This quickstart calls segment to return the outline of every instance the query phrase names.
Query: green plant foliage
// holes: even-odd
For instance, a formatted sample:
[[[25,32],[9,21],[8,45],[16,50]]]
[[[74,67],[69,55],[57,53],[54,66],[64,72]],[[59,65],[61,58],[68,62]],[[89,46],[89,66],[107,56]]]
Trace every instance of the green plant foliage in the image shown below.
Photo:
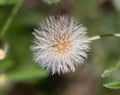
[[[115,72],[120,66],[120,60],[116,62],[113,66],[106,70],[105,70],[101,76],[104,78],[105,77],[107,77],[113,74],[113,72]],[[116,81],[103,84],[103,86],[104,86],[111,89],[120,89],[120,80],[118,80]]]
[[[12,60],[12,63],[10,63],[15,65],[10,67],[12,68],[9,67],[6,73],[8,74],[8,77],[11,81],[16,82],[22,82],[30,80],[31,81],[38,79],[38,80],[46,77],[47,75],[48,77],[48,73],[44,71],[44,70],[40,68],[38,64],[35,64],[32,60],[32,55],[30,51],[30,46],[31,46],[30,44],[32,43],[31,38],[31,32],[30,35],[23,34],[25,35],[23,36],[24,35],[20,32],[23,30],[20,30],[20,31],[8,33],[8,39],[11,46],[10,47],[8,54],[8,60]],[[12,37],[11,35],[10,37],[11,33],[13,33]],[[14,23],[13,26],[10,27],[14,27]],[[6,63],[4,62],[4,64],[8,64]],[[18,34],[19,36],[19,37],[17,36]],[[6,70],[5,66],[3,69],[5,68]],[[17,39],[17,44],[16,42]]]
[[[105,35],[106,34],[112,34],[119,33],[120,29],[120,0],[19,0],[0,0],[0,35],[2,30],[5,30],[3,38],[4,41],[8,43],[9,47],[8,51],[4,60],[0,60],[0,74],[5,74],[11,82],[10,86],[6,86],[7,90],[0,90],[0,95],[28,95],[30,92],[30,95],[67,95],[72,94],[70,95],[78,94],[78,95],[82,92],[83,94],[89,91],[92,95],[120,95],[120,92],[116,92],[116,90],[111,94],[111,89],[120,89],[120,80],[119,75],[120,70],[118,69],[120,66],[120,60],[114,63],[111,62],[115,61],[120,55],[120,39],[115,37],[110,37],[98,36],[101,34]],[[86,27],[89,37],[94,37],[88,40],[97,40],[91,42],[91,49],[89,53],[88,60],[84,61],[88,64],[83,64],[81,68],[77,67],[78,68],[74,74],[68,74],[57,76],[49,76],[49,73],[42,69],[38,64],[33,61],[33,57],[32,52],[30,48],[33,43],[34,39],[32,33],[36,27],[37,28],[42,21],[48,17],[53,15],[57,16],[58,15],[62,15],[64,14],[75,17],[79,23]],[[114,64],[111,67],[104,71],[102,75],[101,73],[108,64]],[[6,21],[8,26],[4,29],[3,27],[6,26]],[[90,91],[89,87],[89,86],[93,88]],[[88,75],[86,72],[94,75]],[[86,75],[88,79],[88,82],[84,82],[87,80]],[[106,87],[110,89],[106,91]],[[15,8],[18,4],[19,7]],[[113,36],[119,36],[118,34]],[[99,78],[100,74],[102,78]],[[95,90],[94,87],[98,87]],[[97,37],[93,35],[98,35]],[[88,68],[89,70],[91,72],[88,72]],[[95,84],[93,82],[97,81]],[[62,87],[65,88],[66,89],[62,89]],[[21,86],[17,85],[20,84]],[[91,82],[92,78],[92,83]]]
[[[116,81],[104,84],[103,85],[108,88],[113,89],[120,89],[120,80]]]
[[[8,76],[10,80],[10,81],[15,82],[20,82],[27,81],[33,79],[31,80],[36,79],[43,78],[48,75],[47,74],[45,71],[44,71],[38,68],[39,69],[33,68],[28,68],[30,69],[17,70],[19,71],[11,72],[9,73]]]
[[[113,66],[103,72],[103,74],[101,75],[103,78],[111,75],[116,69],[120,67],[120,60],[116,62],[116,64],[115,62]]]

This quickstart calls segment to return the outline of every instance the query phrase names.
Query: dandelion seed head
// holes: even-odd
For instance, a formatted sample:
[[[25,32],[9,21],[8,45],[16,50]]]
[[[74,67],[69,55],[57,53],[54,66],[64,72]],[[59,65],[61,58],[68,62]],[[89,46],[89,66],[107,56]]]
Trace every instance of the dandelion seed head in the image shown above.
[[[40,25],[33,33],[33,34],[35,37],[34,44],[32,47],[34,58],[33,58],[35,62],[39,63],[42,67],[52,72],[52,74],[59,73],[57,74],[64,73],[71,71],[75,72],[75,65],[76,67],[78,63],[79,64],[83,63],[85,58],[87,58],[87,53],[86,53],[89,49],[89,43],[91,43],[87,40],[86,29],[86,28],[81,25],[78,25],[78,22],[73,18],[71,18],[67,16],[59,16],[55,18],[54,16],[53,16],[48,19],[47,19],[42,23]]]

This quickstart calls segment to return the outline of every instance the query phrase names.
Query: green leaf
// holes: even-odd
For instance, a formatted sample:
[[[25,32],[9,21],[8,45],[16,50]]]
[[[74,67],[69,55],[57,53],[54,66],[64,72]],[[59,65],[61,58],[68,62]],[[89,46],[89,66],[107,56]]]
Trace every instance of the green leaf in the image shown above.
[[[35,69],[21,70],[20,70],[16,72],[9,73],[8,76],[10,80],[10,81],[17,82],[21,82],[31,80],[31,79],[42,78],[48,75],[47,72],[44,71],[40,69],[36,69],[35,67]]]
[[[17,0],[0,0],[0,5],[13,4],[17,2]]]
[[[101,76],[101,77],[105,77],[110,76],[119,66],[120,68],[120,60],[116,62],[113,66],[106,70],[105,70]]]
[[[111,89],[120,89],[120,80],[118,80],[116,81],[104,84],[102,85],[104,86]]]

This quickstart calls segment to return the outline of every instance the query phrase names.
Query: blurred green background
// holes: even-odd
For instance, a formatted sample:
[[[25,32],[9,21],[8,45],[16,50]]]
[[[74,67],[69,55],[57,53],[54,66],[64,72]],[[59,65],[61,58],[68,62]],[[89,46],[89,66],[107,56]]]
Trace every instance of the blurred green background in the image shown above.
[[[118,70],[111,76],[107,78],[100,78],[103,71],[113,65],[114,62],[120,58],[120,38],[111,37],[103,38],[100,40],[93,41],[91,44],[91,49],[89,53],[88,60],[81,66],[77,68],[75,73],[70,73],[59,75],[52,75],[44,70],[37,64],[32,61],[32,53],[30,47],[33,43],[33,37],[32,33],[34,30],[43,19],[52,15],[68,15],[73,16],[78,19],[80,23],[87,27],[88,31],[87,31],[89,36],[104,34],[109,33],[119,33],[120,29],[120,0],[23,0],[23,2],[18,2],[21,0],[0,0],[0,34],[3,28],[6,24],[6,22],[13,11],[15,6],[20,3],[22,4],[19,10],[17,10],[15,15],[6,31],[5,35],[2,39],[2,41],[7,43],[9,47],[5,59],[0,60],[0,95],[120,95],[120,90],[115,90],[106,88],[102,85],[106,82],[116,80],[120,80],[120,70]],[[0,44],[0,48],[2,48],[4,44]]]

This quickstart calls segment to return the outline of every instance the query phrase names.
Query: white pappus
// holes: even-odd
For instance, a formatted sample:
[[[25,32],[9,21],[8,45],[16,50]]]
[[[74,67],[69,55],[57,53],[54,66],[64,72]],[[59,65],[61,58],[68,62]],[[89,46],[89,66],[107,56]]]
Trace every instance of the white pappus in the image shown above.
[[[34,41],[34,45],[32,45],[32,49],[34,58],[33,58],[35,62],[39,63],[43,69],[44,68],[47,69],[47,70],[52,72],[52,74],[59,73],[57,74],[64,73],[71,71],[75,72],[75,66],[84,62],[85,58],[87,58],[87,52],[89,49],[89,45],[90,41],[88,40],[87,39],[86,31],[87,29],[81,25],[78,25],[78,23],[74,18],[67,16],[56,16],[58,17],[51,16],[39,25],[41,26],[34,30],[33,34],[35,38]]]

